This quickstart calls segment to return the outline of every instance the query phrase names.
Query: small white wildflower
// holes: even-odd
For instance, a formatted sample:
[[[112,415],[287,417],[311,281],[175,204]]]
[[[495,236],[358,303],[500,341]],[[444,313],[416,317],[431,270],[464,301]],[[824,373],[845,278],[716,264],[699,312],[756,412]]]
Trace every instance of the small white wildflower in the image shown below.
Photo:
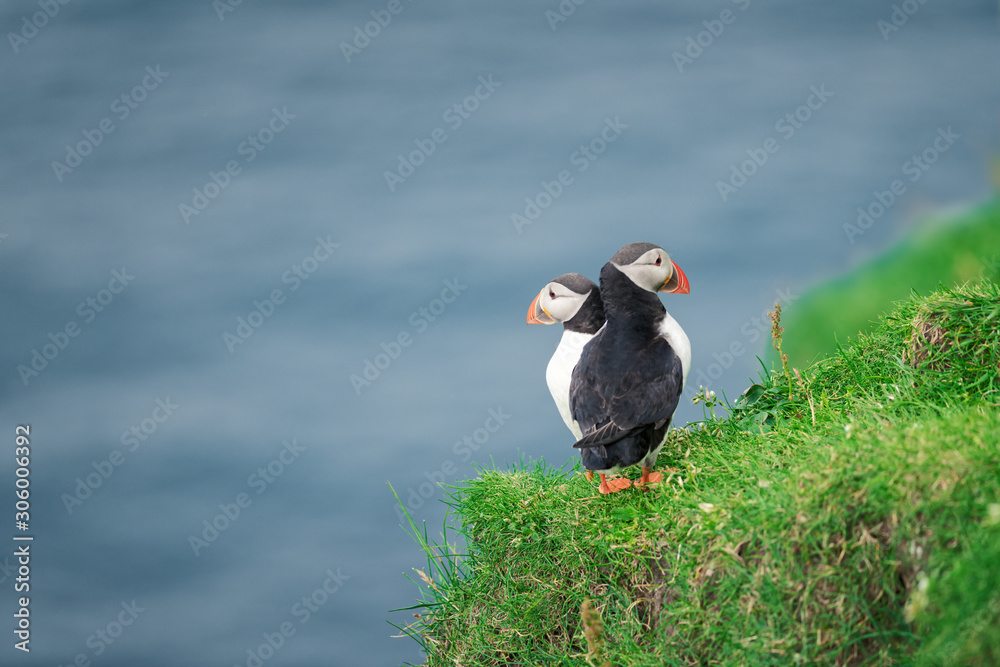
[[[845,425],[844,429],[845,431],[846,437],[850,438],[852,433],[853,427],[853,425],[849,423]]]
[[[917,586],[910,598],[904,606],[904,615],[907,620],[912,622],[919,613],[927,607],[928,601],[927,589],[929,584],[929,579],[925,573],[921,572],[917,575]]]
[[[988,517],[985,523],[990,526],[1000,524],[1000,503],[991,503],[988,507]]]

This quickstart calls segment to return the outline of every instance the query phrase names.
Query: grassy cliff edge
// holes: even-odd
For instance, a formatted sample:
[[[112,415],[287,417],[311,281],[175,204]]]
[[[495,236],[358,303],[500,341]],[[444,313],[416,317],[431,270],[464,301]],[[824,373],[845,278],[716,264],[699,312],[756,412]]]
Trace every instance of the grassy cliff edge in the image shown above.
[[[838,664],[1000,665],[1000,318],[1000,286],[982,282],[903,301],[872,330],[807,369],[771,372],[737,401],[726,419],[707,413],[705,421],[673,432],[656,468],[676,469],[663,484],[602,497],[578,470],[554,470],[538,464],[510,472],[488,470],[454,490],[450,502],[464,545],[433,544],[424,530],[410,524],[428,556],[420,615],[404,630],[423,644],[429,665],[741,665]]]
[[[801,366],[836,351],[836,341],[846,342],[859,331],[868,331],[880,315],[894,302],[906,298],[912,290],[928,294],[938,286],[984,280],[1000,283],[1000,198],[994,198],[957,215],[926,220],[910,235],[885,253],[856,267],[849,274],[812,287],[789,308],[785,322],[789,336],[785,350],[792,362]]]

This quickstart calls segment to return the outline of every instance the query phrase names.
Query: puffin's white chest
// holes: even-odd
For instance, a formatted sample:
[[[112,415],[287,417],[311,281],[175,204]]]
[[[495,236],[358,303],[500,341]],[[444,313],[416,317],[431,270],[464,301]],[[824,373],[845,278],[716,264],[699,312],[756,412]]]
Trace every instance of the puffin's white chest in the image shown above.
[[[546,371],[546,381],[551,394],[559,412],[567,426],[578,439],[582,438],[582,431],[572,417],[569,406],[569,392],[572,373],[579,360],[584,346],[592,339],[594,335],[568,331],[564,331],[556,350],[549,362]]]
[[[681,360],[683,376],[681,389],[683,389],[690,368],[691,358],[691,347],[690,342],[686,334],[677,321],[673,319],[669,313],[666,313],[660,324],[660,335],[664,337],[674,350],[677,355]]]

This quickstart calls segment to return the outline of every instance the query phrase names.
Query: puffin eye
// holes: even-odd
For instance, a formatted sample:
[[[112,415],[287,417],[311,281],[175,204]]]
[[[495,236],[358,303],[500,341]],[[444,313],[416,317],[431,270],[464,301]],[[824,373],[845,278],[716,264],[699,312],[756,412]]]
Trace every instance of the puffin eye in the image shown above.
[[[551,299],[557,298],[556,297],[556,293],[555,295],[554,291],[550,290],[549,295]]]
[[[660,266],[662,263],[662,258],[659,256],[657,256],[655,263],[656,266]]]

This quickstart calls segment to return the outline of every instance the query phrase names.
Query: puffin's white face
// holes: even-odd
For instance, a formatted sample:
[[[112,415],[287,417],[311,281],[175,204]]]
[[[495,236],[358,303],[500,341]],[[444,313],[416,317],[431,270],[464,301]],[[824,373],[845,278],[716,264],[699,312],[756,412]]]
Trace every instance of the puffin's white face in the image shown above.
[[[590,290],[580,295],[559,282],[550,282],[536,297],[529,308],[527,319],[527,324],[550,324],[567,322],[576,315],[590,294]]]
[[[652,292],[658,291],[687,294],[689,290],[687,278],[677,265],[671,261],[668,255],[662,248],[657,247],[649,250],[630,263],[625,265],[613,264],[642,289]]]

